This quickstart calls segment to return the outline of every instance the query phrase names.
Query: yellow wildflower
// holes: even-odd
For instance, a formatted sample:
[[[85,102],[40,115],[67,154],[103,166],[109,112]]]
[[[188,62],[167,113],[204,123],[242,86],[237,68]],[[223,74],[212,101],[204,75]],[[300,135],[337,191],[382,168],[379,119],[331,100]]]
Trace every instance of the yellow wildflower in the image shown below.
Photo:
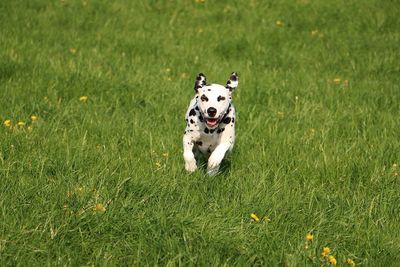
[[[162,166],[160,162],[157,162],[155,163],[156,167],[160,168]]]
[[[314,238],[312,233],[308,233],[306,236],[306,240],[308,241],[312,241],[313,239]]]
[[[346,261],[347,264],[352,267],[355,267],[356,266],[355,262],[351,259],[349,257]]]
[[[98,203],[98,205],[97,203],[93,209],[93,212],[105,212],[106,210],[106,209],[102,203]]]
[[[329,256],[328,259],[328,261],[331,265],[336,266],[337,262],[335,258],[333,257],[335,256]]]
[[[167,157],[170,155],[166,152],[162,154],[162,156],[167,158]]]
[[[16,124],[21,127],[25,126],[25,122],[20,121]]]
[[[27,130],[31,132],[33,130],[32,126],[28,126]]]
[[[333,83],[338,84],[340,84],[341,80],[340,78],[334,78],[333,81]]]
[[[31,115],[31,117],[30,117],[32,122],[36,122],[38,119],[39,118],[35,115]]]
[[[4,125],[7,127],[11,127],[12,122],[10,121],[12,120],[8,119],[4,121]]]
[[[260,220],[258,216],[254,213],[253,212],[250,216],[254,221],[259,222]]]
[[[70,48],[69,51],[71,54],[76,54],[77,50],[76,48]]]
[[[88,97],[86,96],[83,96],[79,97],[79,100],[82,102],[86,102],[88,99]]]
[[[329,247],[324,247],[322,252],[321,255],[322,257],[326,257],[330,252],[331,251]]]
[[[278,118],[283,118],[284,116],[284,112],[277,112],[276,114]]]
[[[318,34],[318,30],[312,30],[311,32],[311,36],[314,36]]]
[[[283,27],[283,22],[279,20],[278,20],[275,22],[276,26],[281,27]]]
[[[166,73],[170,73],[171,72],[171,68],[167,67],[165,70]]]

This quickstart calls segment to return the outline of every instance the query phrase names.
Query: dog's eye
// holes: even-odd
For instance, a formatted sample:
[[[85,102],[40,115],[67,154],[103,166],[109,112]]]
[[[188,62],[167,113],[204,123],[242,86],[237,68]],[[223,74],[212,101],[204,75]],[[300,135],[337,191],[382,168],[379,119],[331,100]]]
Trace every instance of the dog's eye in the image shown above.
[[[226,98],[222,96],[218,96],[217,100],[218,102],[221,101],[225,100]]]
[[[204,94],[203,94],[200,99],[202,100],[200,101],[206,101],[207,103],[208,99]]]

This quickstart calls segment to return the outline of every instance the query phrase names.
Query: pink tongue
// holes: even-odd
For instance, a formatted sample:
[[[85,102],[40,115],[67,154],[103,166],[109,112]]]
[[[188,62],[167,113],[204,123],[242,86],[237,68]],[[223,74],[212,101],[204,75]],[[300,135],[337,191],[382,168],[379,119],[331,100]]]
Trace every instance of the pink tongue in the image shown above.
[[[207,120],[207,125],[211,126],[215,126],[217,124],[217,120],[215,119],[211,119],[213,120]]]

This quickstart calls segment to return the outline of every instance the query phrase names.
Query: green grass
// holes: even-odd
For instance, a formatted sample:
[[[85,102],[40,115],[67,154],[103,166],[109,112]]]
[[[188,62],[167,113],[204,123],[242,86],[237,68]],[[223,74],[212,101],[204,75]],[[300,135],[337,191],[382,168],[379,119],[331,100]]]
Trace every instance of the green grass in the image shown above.
[[[323,247],[329,246],[340,267],[350,257],[359,266],[398,266],[400,258],[400,166],[400,133],[399,127],[400,109],[400,33],[399,4],[395,1],[307,1],[210,1],[93,1],[28,1],[17,0],[0,2],[0,266],[77,265],[220,265],[315,266],[328,265],[327,260],[319,257]],[[186,108],[193,94],[194,76],[203,71],[211,82],[224,83],[232,70],[240,74],[240,85],[234,96],[238,117],[236,146],[228,164],[228,171],[216,177],[208,177],[202,169],[191,175],[184,171],[181,143]],[[305,250],[305,235],[313,232],[314,238]],[[254,212],[261,218],[261,222],[253,222],[249,216]],[[107,210],[94,212],[95,204],[102,204]],[[6,119],[12,120],[12,128],[2,124]],[[38,122],[31,122],[30,115],[38,116]],[[79,96],[89,96],[86,102],[79,101]],[[15,126],[21,120],[26,126]]]

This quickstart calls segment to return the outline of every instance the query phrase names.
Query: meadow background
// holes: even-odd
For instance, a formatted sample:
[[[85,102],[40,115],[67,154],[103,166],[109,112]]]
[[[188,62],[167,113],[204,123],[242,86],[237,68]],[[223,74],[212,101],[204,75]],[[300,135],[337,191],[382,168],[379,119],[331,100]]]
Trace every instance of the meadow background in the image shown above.
[[[269,1],[243,0],[231,1],[201,0],[143,1],[77,1],[13,0],[0,3],[0,266],[73,265],[202,265],[327,266],[336,262],[338,266],[399,266],[400,262],[400,137],[399,125],[400,75],[400,4],[396,1],[317,0]],[[238,114],[236,146],[221,176],[207,177],[203,168],[191,175],[184,171],[181,140],[185,125],[184,115],[192,94],[196,73],[204,72],[210,82],[224,84],[232,71],[240,73],[240,85],[233,98]],[[324,247],[330,247],[329,255],[321,256]]]

